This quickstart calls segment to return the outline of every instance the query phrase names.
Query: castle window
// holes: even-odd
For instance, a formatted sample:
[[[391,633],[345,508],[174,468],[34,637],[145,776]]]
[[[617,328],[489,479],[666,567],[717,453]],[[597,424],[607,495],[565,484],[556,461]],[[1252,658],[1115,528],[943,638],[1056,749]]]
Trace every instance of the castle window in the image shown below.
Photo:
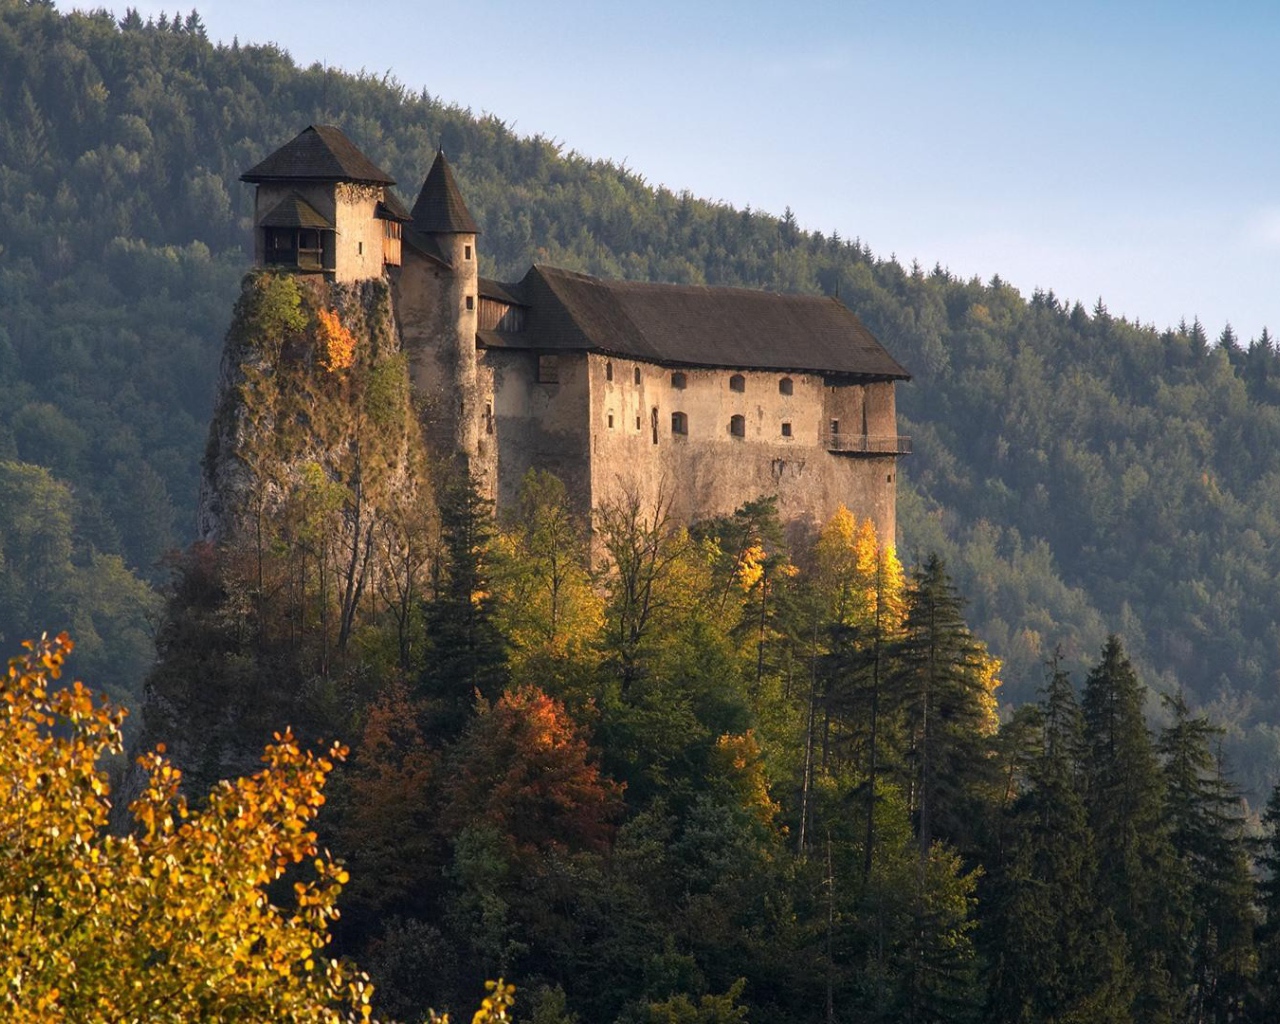
[[[779,393],[782,395],[793,395],[793,383],[792,379],[788,377],[784,377],[779,382]]]
[[[486,434],[493,434],[494,430],[494,424],[492,404],[486,404]]]
[[[686,374],[682,372],[674,372],[671,376],[671,386],[675,389],[685,389],[687,382]]]
[[[538,355],[538,383],[559,383],[558,355]]]
[[[607,422],[609,429],[613,429],[614,425],[614,417],[612,413],[610,413],[607,418]]]
[[[792,437],[792,426],[790,422],[783,422],[781,425],[781,433],[783,437]]]
[[[637,385],[641,383],[641,369],[637,366],[634,370],[634,383]]]
[[[359,240],[358,245],[357,254],[362,256],[363,252],[363,242]]]
[[[739,437],[745,437],[745,417],[742,415],[735,415],[731,417],[730,426],[730,431],[732,436]]]
[[[635,422],[636,422],[636,428],[638,432],[641,428],[641,418],[639,414],[637,414]]]
[[[472,247],[469,245],[464,245],[464,258],[467,260],[471,260],[472,256]]]
[[[673,412],[671,420],[671,430],[674,435],[688,435],[688,423],[686,414],[682,412]]]
[[[605,368],[606,381],[614,381],[613,367],[611,361],[606,361]]]
[[[830,433],[833,435],[837,435],[840,431],[839,420],[833,418],[830,422]]]
[[[652,444],[658,444],[658,424],[659,412],[657,407],[653,407],[651,411],[651,418],[652,440]]]
[[[743,375],[739,374],[735,374],[730,377],[729,386],[732,391],[739,392],[745,392],[745,379]]]
[[[475,301],[474,296],[468,295],[465,300],[465,305],[467,310],[473,310],[475,305]]]

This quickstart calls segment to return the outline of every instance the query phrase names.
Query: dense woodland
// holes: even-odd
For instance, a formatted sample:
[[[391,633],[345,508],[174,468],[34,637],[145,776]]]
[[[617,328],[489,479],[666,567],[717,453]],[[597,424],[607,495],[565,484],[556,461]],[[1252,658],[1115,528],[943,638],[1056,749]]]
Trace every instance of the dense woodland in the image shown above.
[[[1262,809],[1280,768],[1280,639],[1273,596],[1280,552],[1280,356],[1271,338],[1208,337],[1198,322],[1164,330],[1109,317],[1102,299],[1084,305],[878,257],[862,240],[799,231],[794,220],[702,201],[378,78],[296,66],[277,46],[211,46],[195,13],[150,22],[0,0],[0,565],[0,639],[68,628],[79,642],[73,669],[140,709],[149,665],[148,737],[175,731],[196,781],[224,774],[286,719],[311,739],[341,734],[354,752],[335,780],[325,837],[353,871],[337,942],[375,975],[383,1013],[413,1020],[428,1004],[466,1006],[483,977],[503,972],[523,986],[522,1012],[535,1021],[910,1020],[1275,1020],[1280,803],[1267,806],[1259,851],[1248,845],[1240,788]],[[330,571],[343,542],[341,472],[271,521],[273,543],[249,554],[188,546],[220,355],[247,264],[250,196],[237,175],[308,123],[337,123],[412,196],[441,143],[480,224],[485,274],[510,279],[535,260],[610,276],[837,293],[916,376],[899,390],[900,430],[916,440],[902,473],[899,550],[907,571],[855,521],[829,523],[816,552],[784,549],[766,502],[685,533],[652,508],[605,509],[595,527],[612,556],[606,573],[591,572],[554,480],[532,479],[518,514],[499,524],[463,482],[436,471],[437,506],[386,512],[388,554],[376,584],[353,604]],[[318,310],[278,327],[313,342]]]

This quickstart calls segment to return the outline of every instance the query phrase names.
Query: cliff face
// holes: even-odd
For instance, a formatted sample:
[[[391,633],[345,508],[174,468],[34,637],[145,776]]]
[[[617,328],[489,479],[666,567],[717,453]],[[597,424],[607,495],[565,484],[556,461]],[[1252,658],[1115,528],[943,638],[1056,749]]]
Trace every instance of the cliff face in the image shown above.
[[[224,348],[216,408],[206,447],[198,512],[199,538],[215,544],[241,546],[320,525],[315,520],[339,516],[351,527],[381,513],[418,490],[423,476],[422,443],[410,400],[408,373],[386,283],[381,280],[336,284],[259,271],[246,277]]]
[[[177,562],[157,638],[158,661],[148,680],[142,746],[164,740],[198,792],[217,779],[248,771],[271,732],[287,722],[306,740],[347,733],[346,714],[362,681],[360,665],[372,656],[349,657],[366,627],[378,622],[399,639],[399,662],[407,665],[418,585],[431,548],[435,519],[426,478],[426,458],[388,288],[382,280],[338,285],[267,271],[246,276],[226,342],[216,408],[206,446],[199,509],[200,542]]]

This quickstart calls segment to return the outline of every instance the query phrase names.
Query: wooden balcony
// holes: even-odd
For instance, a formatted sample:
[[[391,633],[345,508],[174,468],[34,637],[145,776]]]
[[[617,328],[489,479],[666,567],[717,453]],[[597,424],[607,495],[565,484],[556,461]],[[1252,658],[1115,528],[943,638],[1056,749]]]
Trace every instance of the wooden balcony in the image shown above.
[[[822,442],[828,451],[845,454],[860,455],[907,455],[912,453],[912,442],[910,437],[897,435],[872,435],[849,433],[829,433],[822,434]]]

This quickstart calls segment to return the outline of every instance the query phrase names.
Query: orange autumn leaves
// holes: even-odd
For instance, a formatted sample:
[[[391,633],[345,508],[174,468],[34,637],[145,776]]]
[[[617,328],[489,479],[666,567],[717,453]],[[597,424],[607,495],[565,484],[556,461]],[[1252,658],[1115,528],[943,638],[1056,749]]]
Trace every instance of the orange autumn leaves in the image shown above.
[[[287,731],[265,750],[263,769],[247,778],[218,785],[198,812],[177,795],[181,775],[158,751],[141,759],[148,778],[131,809],[137,828],[123,838],[104,832],[109,806],[100,757],[120,752],[122,712],[96,700],[79,682],[60,689],[56,685],[72,643],[64,636],[28,645],[28,653],[10,662],[0,688],[0,946],[0,1010],[5,1021],[130,1020],[352,1021],[369,1019],[371,989],[363,975],[322,956],[346,872],[317,847],[311,825],[324,799],[322,788],[341,747],[322,757],[301,751]],[[267,887],[286,878],[293,881],[289,897],[273,901]]]
[[[321,308],[316,311],[317,321],[317,353],[322,366],[331,373],[340,373],[349,369],[354,363],[355,358],[356,340],[351,331],[343,325],[336,311]]]

